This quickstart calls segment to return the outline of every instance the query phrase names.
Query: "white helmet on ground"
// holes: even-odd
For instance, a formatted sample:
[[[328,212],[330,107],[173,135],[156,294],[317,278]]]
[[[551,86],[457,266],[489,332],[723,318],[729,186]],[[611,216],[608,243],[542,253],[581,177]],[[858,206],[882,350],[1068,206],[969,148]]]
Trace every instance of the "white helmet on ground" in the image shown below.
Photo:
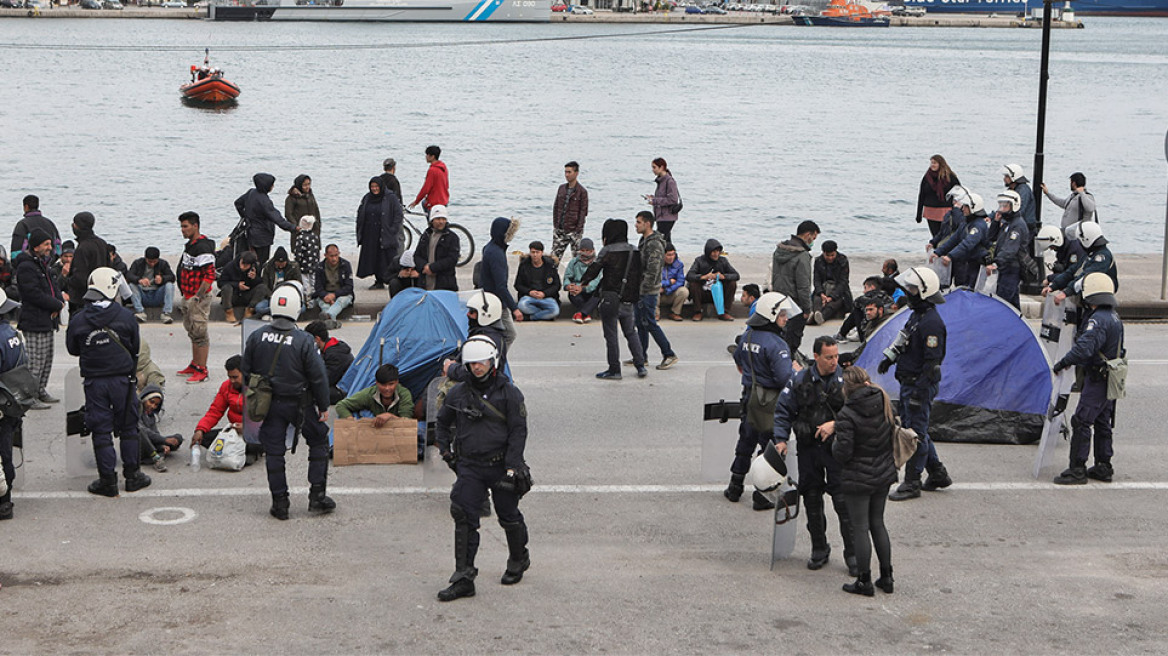
[[[782,293],[772,291],[762,295],[755,303],[755,313],[748,318],[746,322],[748,326],[759,327],[775,322],[784,311],[789,318],[801,313],[799,306],[791,299]]]
[[[1061,247],[1064,241],[1063,236],[1063,232],[1059,227],[1052,225],[1044,225],[1039,230],[1034,239],[1034,251],[1036,256],[1041,256],[1043,252],[1050,248],[1057,248]]]
[[[1021,197],[1016,191],[1008,190],[998,194],[997,199],[998,203],[1010,203],[1013,212],[1018,212],[1021,207]]]
[[[119,299],[119,291],[122,281],[122,276],[117,270],[107,267],[100,267],[93,270],[88,279],[87,290],[82,299],[91,301],[114,300]]]
[[[770,492],[780,487],[788,479],[788,470],[784,456],[778,452],[775,445],[772,441],[762,453],[753,460],[750,469],[751,480],[756,489],[763,492]]]
[[[461,360],[463,364],[468,364],[476,362],[490,362],[492,366],[497,366],[498,356],[498,349],[493,340],[484,335],[476,335],[467,340],[464,344],[461,350]]]
[[[1094,305],[1109,305],[1113,307],[1117,305],[1114,282],[1108,274],[1101,272],[1093,272],[1083,278],[1081,296],[1086,303]]]
[[[21,307],[20,303],[14,300],[10,299],[2,288],[0,288],[0,315],[3,315]],[[4,477],[0,477],[1,480]]]
[[[1007,164],[1002,167],[1001,174],[1006,177],[1010,178],[1011,182],[1016,182],[1025,177],[1024,168],[1019,164]]]
[[[1080,243],[1084,249],[1088,249],[1097,244],[1102,245],[1107,243],[1103,236],[1103,232],[1100,225],[1093,221],[1084,221],[1072,225],[1075,231],[1074,236]],[[1101,244],[1098,243],[1103,240]]]
[[[913,267],[895,277],[895,282],[909,294],[934,303],[944,303],[944,299],[940,292],[941,288],[939,277],[933,269],[926,267]]]
[[[273,317],[284,317],[294,321],[298,320],[304,306],[303,294],[297,286],[290,284],[280,284],[270,297],[270,312]]]
[[[480,325],[488,325],[502,318],[503,312],[503,306],[501,301],[496,295],[482,290],[477,290],[467,301],[467,309],[476,311],[478,316],[477,320]]]

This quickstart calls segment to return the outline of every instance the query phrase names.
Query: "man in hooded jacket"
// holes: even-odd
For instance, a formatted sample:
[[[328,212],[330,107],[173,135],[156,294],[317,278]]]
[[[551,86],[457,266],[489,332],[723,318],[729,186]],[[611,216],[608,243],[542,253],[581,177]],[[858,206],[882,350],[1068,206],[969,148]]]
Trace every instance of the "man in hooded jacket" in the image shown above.
[[[795,358],[801,344],[805,327],[811,313],[813,281],[811,247],[820,232],[819,226],[813,221],[807,220],[800,223],[795,234],[789,239],[778,244],[772,259],[772,271],[771,290],[780,292],[789,297],[800,307],[804,309],[803,313],[790,318],[785,329],[784,337]]]
[[[245,221],[247,226],[247,241],[249,248],[256,253],[260,268],[267,262],[271,247],[274,242],[275,230],[276,226],[291,233],[296,231],[297,227],[284,218],[274,205],[269,195],[273,188],[276,178],[270,174],[261,172],[253,176],[254,187],[236,199],[234,204],[241,219]]]
[[[694,300],[695,307],[693,321],[702,321],[702,312],[705,296],[710,296],[709,284],[719,279],[722,283],[723,311],[717,318],[724,321],[733,321],[732,317],[729,313],[736,294],[737,285],[740,275],[723,254],[723,247],[717,239],[708,239],[705,245],[703,254],[695,259],[686,275],[686,279],[690,297]]]
[[[490,233],[492,239],[482,248],[482,258],[479,267],[479,285],[483,290],[496,296],[503,304],[505,308],[502,319],[508,349],[516,338],[517,334],[513,321],[523,321],[523,315],[518,309],[518,303],[510,291],[509,271],[506,250],[509,243],[518,230],[520,223],[516,218],[497,217],[492,223]]]
[[[85,211],[76,214],[73,220],[72,228],[77,241],[66,287],[69,297],[69,308],[71,317],[82,310],[83,304],[82,297],[85,295],[90,274],[97,268],[109,266],[108,246],[105,241],[94,233],[95,218],[92,213]]]
[[[596,260],[587,270],[579,284],[585,288],[596,278],[602,275],[599,308],[606,345],[608,368],[595,376],[600,379],[621,380],[618,326],[626,339],[638,377],[643,378],[649,375],[645,366],[645,355],[635,327],[633,305],[640,298],[641,268],[641,259],[635,247],[627,242],[628,226],[626,220],[608,219],[602,226],[603,247]]]

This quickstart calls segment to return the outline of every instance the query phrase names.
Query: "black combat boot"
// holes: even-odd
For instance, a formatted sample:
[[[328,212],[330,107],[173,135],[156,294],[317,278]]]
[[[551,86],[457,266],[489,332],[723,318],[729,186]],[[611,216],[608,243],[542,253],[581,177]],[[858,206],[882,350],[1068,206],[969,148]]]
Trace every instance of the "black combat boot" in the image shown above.
[[[730,502],[738,502],[744,491],[744,485],[745,475],[735,474],[731,474],[729,486],[724,490],[723,494]]]
[[[92,494],[114,498],[119,496],[119,492],[116,473],[102,474],[99,479],[95,480],[87,487],[87,491]]]
[[[928,475],[926,481],[922,484],[921,489],[925,491],[934,491],[952,486],[952,480],[943,464],[938,463],[935,467],[927,467]]]
[[[452,504],[451,513],[455,523],[455,533],[454,548],[456,564],[454,573],[448,581],[452,584],[439,592],[437,597],[440,602],[447,602],[466,597],[473,597],[475,593],[474,579],[477,575],[477,570],[474,566],[469,544],[470,534],[470,527],[466,520],[465,512],[458,506]]]
[[[280,520],[285,520],[289,519],[289,513],[290,503],[288,493],[282,494],[272,494],[272,504],[270,510],[270,515]]]
[[[524,573],[530,566],[529,552],[526,547],[528,540],[527,528],[523,522],[510,523],[500,522],[506,536],[509,553],[506,569],[501,579],[502,585],[512,585],[521,581]]]
[[[920,477],[921,473],[913,470],[911,463],[905,468],[905,479],[888,498],[892,501],[900,501],[919,498],[921,494],[921,482]]]
[[[811,556],[807,562],[807,568],[811,570],[819,570],[829,562],[831,549],[826,536],[826,520],[823,495],[819,493],[810,493],[804,496],[804,511],[807,517],[807,527],[810,535],[812,546]]]
[[[447,602],[466,597],[473,597],[476,593],[473,579],[469,578],[460,578],[449,586],[438,593],[437,597],[440,602]]]
[[[1080,464],[1074,464],[1059,475],[1053,479],[1053,483],[1059,485],[1083,485],[1087,484],[1087,471],[1084,465]]]
[[[123,474],[125,479],[124,483],[126,492],[135,492],[150,486],[152,482],[150,478],[139,469],[124,469]]]
[[[1112,482],[1114,472],[1110,462],[1100,462],[1091,467],[1086,470],[1086,476],[1091,479],[1103,482]]]
[[[894,591],[893,568],[890,566],[886,568],[881,566],[880,570],[880,578],[875,581],[875,587],[879,588],[884,592],[891,595]]]
[[[854,594],[862,595],[871,597],[874,596],[874,587],[871,578],[871,571],[861,571],[854,583],[844,584],[842,587],[843,591]]]
[[[841,535],[844,547],[844,559],[850,576],[855,577],[859,575],[857,560],[854,553],[853,542],[853,536],[850,518],[846,505],[841,497],[832,496],[832,504],[838,518]]]
[[[12,519],[14,515],[13,511],[14,507],[11,501],[11,490],[9,485],[9,488],[4,495],[0,496],[0,520],[8,520]]]
[[[324,514],[333,512],[336,508],[336,502],[326,495],[326,483],[310,486],[309,497],[309,511],[311,512]]]
[[[775,509],[775,503],[768,498],[765,494],[757,490],[752,494],[753,510],[760,511]]]

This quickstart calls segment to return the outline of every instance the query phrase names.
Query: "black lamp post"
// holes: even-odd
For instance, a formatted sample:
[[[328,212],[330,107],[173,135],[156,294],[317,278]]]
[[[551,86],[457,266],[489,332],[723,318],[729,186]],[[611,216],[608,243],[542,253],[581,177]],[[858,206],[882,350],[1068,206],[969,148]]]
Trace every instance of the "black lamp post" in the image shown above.
[[[1037,117],[1036,149],[1034,163],[1033,191],[1036,198],[1035,209],[1036,223],[1041,224],[1042,207],[1041,196],[1041,189],[1043,181],[1046,107],[1050,40],[1053,0],[1043,0],[1043,14],[1040,76]]]

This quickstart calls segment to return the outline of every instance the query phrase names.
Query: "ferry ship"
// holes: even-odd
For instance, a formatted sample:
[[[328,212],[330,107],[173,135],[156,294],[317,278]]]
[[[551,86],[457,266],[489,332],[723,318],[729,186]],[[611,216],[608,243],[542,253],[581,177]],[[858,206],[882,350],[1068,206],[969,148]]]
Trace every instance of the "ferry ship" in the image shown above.
[[[217,21],[342,21],[365,22],[388,21],[423,22],[549,22],[551,17],[550,0],[257,0],[253,2],[236,2],[210,3],[208,18]]]
[[[902,0],[905,7],[918,7],[926,9],[930,13],[977,13],[1020,14],[1030,15],[1036,10],[1041,11],[1043,7],[1043,0]],[[1068,5],[1077,16],[1143,16],[1164,17],[1168,16],[1168,0],[1075,0]],[[1055,9],[1063,9],[1066,3],[1060,1],[1052,4]]]

